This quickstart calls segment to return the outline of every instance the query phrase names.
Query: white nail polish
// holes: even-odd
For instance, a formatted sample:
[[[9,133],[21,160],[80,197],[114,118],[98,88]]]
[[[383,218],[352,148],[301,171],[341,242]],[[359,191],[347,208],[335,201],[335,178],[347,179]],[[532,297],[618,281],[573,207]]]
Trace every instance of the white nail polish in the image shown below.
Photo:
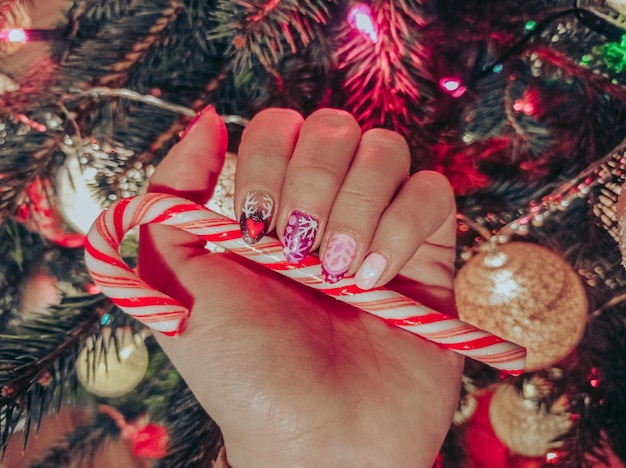
[[[381,255],[377,253],[371,253],[364,261],[355,276],[355,282],[358,287],[362,289],[371,289],[381,276],[386,266],[386,259]]]

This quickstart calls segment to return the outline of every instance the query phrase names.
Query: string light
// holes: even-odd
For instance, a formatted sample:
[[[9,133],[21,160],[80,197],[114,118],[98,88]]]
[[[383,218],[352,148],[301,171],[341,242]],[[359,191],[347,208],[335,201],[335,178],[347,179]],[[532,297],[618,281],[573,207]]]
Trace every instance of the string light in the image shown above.
[[[349,10],[348,19],[349,24],[361,34],[365,38],[373,43],[378,42],[378,28],[373,18],[372,12],[369,6],[360,2]]]
[[[17,42],[25,43],[29,40],[25,30],[21,28],[16,28],[14,29],[7,29],[0,31],[0,40],[7,41],[13,43],[19,43]]]
[[[24,43],[36,41],[52,41],[61,39],[63,34],[61,31],[53,29],[34,29],[13,28],[7,29],[0,30],[0,41],[5,41],[13,43]]]
[[[455,98],[459,98],[465,93],[467,89],[460,78],[454,77],[444,77],[439,80],[439,85],[442,90],[448,94]]]

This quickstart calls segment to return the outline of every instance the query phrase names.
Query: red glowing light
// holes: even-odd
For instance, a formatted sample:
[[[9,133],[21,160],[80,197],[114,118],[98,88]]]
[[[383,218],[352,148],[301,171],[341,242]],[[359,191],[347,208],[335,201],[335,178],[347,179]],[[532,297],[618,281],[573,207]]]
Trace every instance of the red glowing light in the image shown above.
[[[452,96],[452,97],[457,98],[461,96],[466,92],[467,88],[463,84],[462,80],[458,78],[454,77],[444,77],[439,80],[439,85],[441,89]]]
[[[369,6],[365,4],[359,3],[350,9],[348,16],[348,22],[352,27],[360,32],[362,36],[374,43],[376,43],[378,39],[378,28],[373,18],[372,12]]]
[[[513,107],[513,109],[517,112],[522,112],[527,115],[533,115],[535,112],[535,107],[533,103],[531,102],[527,102],[522,99],[518,99],[514,102]]]
[[[19,42],[26,43],[28,39],[28,37],[25,30],[21,28],[15,29],[8,29],[0,31],[0,40],[5,40],[9,42],[15,43]]]
[[[551,451],[546,454],[545,459],[547,463],[552,464],[556,463],[560,460],[560,456],[559,452]]]

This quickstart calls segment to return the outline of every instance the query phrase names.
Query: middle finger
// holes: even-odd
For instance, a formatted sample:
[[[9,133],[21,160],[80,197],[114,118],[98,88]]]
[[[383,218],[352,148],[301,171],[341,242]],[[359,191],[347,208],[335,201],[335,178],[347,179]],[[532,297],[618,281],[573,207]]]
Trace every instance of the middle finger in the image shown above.
[[[298,263],[311,251],[318,247],[336,196],[345,178],[360,141],[361,129],[355,119],[347,112],[334,109],[322,109],[311,114],[303,124],[291,159],[288,165],[282,190],[280,208],[277,218],[277,227],[278,237],[282,240],[286,259],[293,263]]]

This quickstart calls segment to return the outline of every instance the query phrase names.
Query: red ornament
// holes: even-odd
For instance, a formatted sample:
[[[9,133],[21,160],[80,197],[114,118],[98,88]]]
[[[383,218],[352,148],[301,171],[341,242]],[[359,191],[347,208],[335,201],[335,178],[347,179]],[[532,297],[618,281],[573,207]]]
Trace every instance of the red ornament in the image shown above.
[[[86,237],[82,234],[67,232],[64,226],[64,222],[58,210],[51,201],[54,200],[53,190],[48,180],[38,178],[33,181],[26,191],[26,195],[30,203],[24,203],[18,210],[15,217],[17,221],[25,224],[28,229],[38,233],[45,238],[54,243],[63,247],[72,248],[83,247]]]
[[[129,437],[129,439],[133,445],[133,454],[140,457],[156,459],[163,458],[167,453],[167,447],[169,439],[169,434],[167,428],[158,424],[150,423],[140,428]]]
[[[148,423],[147,416],[141,416],[131,423],[128,423],[121,412],[112,406],[104,405],[100,405],[99,408],[100,413],[105,414],[115,421],[120,429],[120,437],[131,442],[134,455],[143,458],[157,459],[162,458],[167,454],[167,448],[169,440],[169,434],[166,427],[155,423]]]

